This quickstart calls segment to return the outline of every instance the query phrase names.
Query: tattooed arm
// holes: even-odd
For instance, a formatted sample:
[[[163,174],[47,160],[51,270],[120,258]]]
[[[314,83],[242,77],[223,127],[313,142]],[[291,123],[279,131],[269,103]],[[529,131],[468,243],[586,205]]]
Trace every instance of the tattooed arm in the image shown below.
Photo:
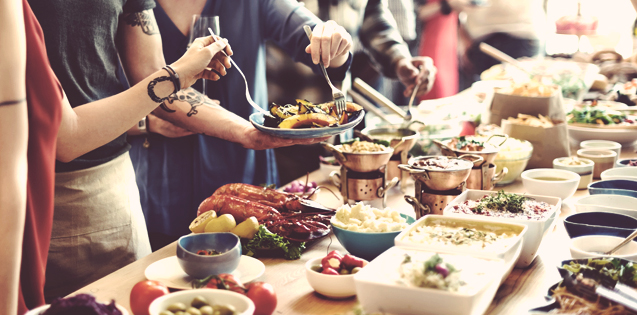
[[[244,119],[220,106],[212,100],[193,89],[189,88],[181,91],[164,102],[162,107],[152,112],[157,116],[152,118],[155,123],[160,122],[164,127],[169,122],[180,128],[238,143],[249,149],[263,149],[300,144],[314,143],[324,139],[292,140],[269,136],[260,132]],[[152,10],[123,16],[119,24],[118,33],[118,49],[129,81],[132,85],[165,65],[160,36],[152,31],[158,29]],[[224,66],[220,63],[213,63],[211,67],[222,75],[227,74],[226,69],[231,66],[228,60],[224,60]],[[169,137],[173,134],[166,134],[151,124],[150,130]],[[214,80],[219,80],[219,75],[212,74]],[[131,132],[137,128],[133,127]],[[232,55],[231,51],[227,54]]]

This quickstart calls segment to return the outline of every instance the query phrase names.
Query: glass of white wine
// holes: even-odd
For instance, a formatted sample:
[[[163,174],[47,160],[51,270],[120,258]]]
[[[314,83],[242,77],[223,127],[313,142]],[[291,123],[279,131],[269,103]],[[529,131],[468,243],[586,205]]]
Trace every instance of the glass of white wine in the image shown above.
[[[211,28],[215,34],[220,37],[219,16],[210,16],[195,14],[193,16],[190,30],[189,43],[188,47],[197,38],[202,37],[206,37],[210,35],[208,29]],[[206,80],[201,78],[202,82],[202,88],[201,92],[205,95],[207,95],[206,84]]]

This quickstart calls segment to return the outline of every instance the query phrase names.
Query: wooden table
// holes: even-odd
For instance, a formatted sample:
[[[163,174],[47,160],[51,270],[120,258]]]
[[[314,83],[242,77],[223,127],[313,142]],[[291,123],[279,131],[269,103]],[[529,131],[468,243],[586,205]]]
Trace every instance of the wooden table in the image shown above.
[[[260,260],[266,265],[265,274],[256,281],[266,281],[273,285],[277,293],[278,303],[275,314],[329,314],[346,313],[356,306],[356,298],[340,300],[328,299],[314,292],[306,280],[304,266],[305,262],[312,258],[325,255],[330,250],[345,251],[333,234],[307,248],[299,260],[290,261],[282,259],[265,258]],[[561,260],[570,259],[570,253],[568,247],[568,236],[560,219],[554,231],[544,239],[538,252],[538,256],[527,269],[514,269],[499,289],[486,314],[525,314],[528,309],[544,304],[543,298],[549,287],[560,279],[556,267]],[[146,267],[158,260],[175,255],[176,244],[173,243],[73,293],[89,293],[104,301],[114,299],[121,305],[130,310],[129,297],[131,289],[137,282],[145,280],[144,273]],[[405,202],[398,188],[393,188],[388,193],[387,205],[406,214],[414,216],[413,208]],[[578,190],[574,196],[564,200],[560,217],[563,218],[576,212],[572,205],[575,200],[589,193],[585,190]],[[318,200],[329,207],[337,207],[340,203],[329,192],[321,190]],[[518,178],[515,182],[502,188],[509,192],[525,193],[521,180]],[[622,158],[637,158],[633,147],[623,147]],[[324,182],[322,174],[317,171],[310,174],[310,181]],[[406,190],[408,194],[414,195],[413,182]]]

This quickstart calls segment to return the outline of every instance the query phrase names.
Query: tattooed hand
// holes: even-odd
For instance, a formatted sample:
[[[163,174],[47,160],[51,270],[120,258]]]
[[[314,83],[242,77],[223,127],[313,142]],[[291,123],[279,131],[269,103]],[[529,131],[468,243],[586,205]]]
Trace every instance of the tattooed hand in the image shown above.
[[[194,41],[186,53],[172,65],[180,77],[181,87],[183,89],[188,87],[195,83],[197,79],[204,78],[210,80],[220,80],[220,75],[223,76],[227,74],[226,69],[231,67],[229,58],[220,52],[224,50],[229,57],[233,54],[231,47],[227,44],[227,40],[217,37],[217,42],[213,41],[212,36],[198,38]],[[216,73],[208,68],[214,69]]]
[[[320,142],[329,139],[330,137],[325,137],[309,139],[286,139],[269,135],[258,130],[253,126],[251,125],[246,127],[244,140],[242,144],[245,148],[257,150],[261,150],[294,145],[306,145]]]

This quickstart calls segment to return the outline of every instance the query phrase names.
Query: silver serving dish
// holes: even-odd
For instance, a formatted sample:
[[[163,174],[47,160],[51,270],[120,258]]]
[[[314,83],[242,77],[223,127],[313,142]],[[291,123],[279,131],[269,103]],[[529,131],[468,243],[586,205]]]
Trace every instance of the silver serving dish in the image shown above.
[[[398,126],[383,126],[381,127],[366,128],[362,130],[362,133],[375,140],[386,140],[390,142],[390,146],[394,148],[394,154],[399,154],[404,151],[409,151],[415,144],[419,137],[419,133],[411,129],[405,128]],[[399,145],[402,140],[404,142]]]
[[[341,145],[335,146],[331,144],[323,142],[322,144],[326,150],[330,151],[339,162],[342,165],[348,169],[357,172],[370,172],[379,170],[380,168],[388,163],[394,153],[394,149],[390,147],[384,151],[363,153],[357,153],[343,152],[341,149]]]
[[[508,138],[508,135],[495,134],[490,137],[484,142],[485,146],[483,150],[479,151],[472,151],[460,150],[456,148],[449,145],[451,140],[442,141],[436,140],[432,140],[436,145],[440,147],[443,155],[454,156],[459,156],[468,154],[477,155],[483,157],[484,161],[489,164],[494,163],[496,157],[499,151],[501,146],[505,143]],[[501,137],[504,139],[498,143],[491,142],[490,140],[496,137]]]
[[[416,165],[420,161],[430,159],[439,159],[439,156],[423,156],[410,159],[408,165],[402,164],[398,166],[401,170],[409,172],[414,179],[421,182],[430,189],[438,191],[444,191],[454,189],[467,180],[475,164],[479,165],[483,163],[484,159],[478,155],[467,154],[459,157],[447,156],[446,158],[450,160],[460,160],[461,165],[452,169],[440,169],[426,168]]]

